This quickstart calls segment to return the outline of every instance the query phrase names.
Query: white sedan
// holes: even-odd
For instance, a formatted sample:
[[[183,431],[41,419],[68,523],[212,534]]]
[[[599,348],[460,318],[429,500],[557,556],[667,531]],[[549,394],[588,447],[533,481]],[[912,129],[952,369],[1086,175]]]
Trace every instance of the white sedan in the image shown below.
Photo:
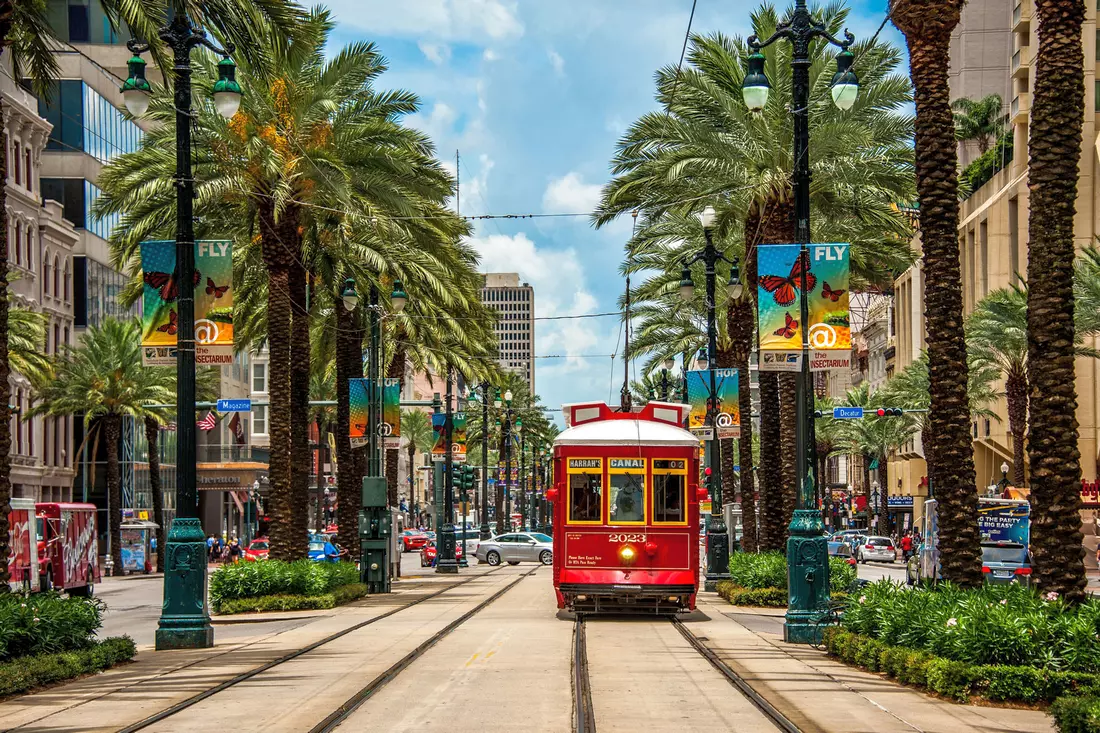
[[[532,533],[510,533],[496,536],[488,540],[481,541],[478,545],[475,554],[479,562],[484,562],[491,566],[496,566],[503,562],[513,565],[526,561],[548,565],[552,563],[552,538],[546,534],[530,532]]]
[[[860,542],[856,547],[856,557],[858,562],[876,561],[892,563],[896,561],[896,550],[892,540],[885,537],[868,536],[861,538]]]

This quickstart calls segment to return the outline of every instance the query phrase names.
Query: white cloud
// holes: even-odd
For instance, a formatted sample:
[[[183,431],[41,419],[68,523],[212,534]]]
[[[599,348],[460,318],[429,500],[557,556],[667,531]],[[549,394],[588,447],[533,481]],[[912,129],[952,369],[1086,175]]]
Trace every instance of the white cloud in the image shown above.
[[[562,56],[551,48],[548,52],[548,56],[555,73],[559,77],[564,76],[564,60]]]
[[[543,199],[543,210],[547,213],[584,213],[593,211],[599,202],[601,186],[597,184],[586,184],[579,173],[573,171],[560,178],[552,180],[545,191]]]
[[[328,3],[338,21],[369,32],[374,36],[394,36],[418,38],[435,38],[450,41],[476,42],[488,40],[507,40],[522,37],[525,28],[518,16],[517,3],[511,0],[414,0],[409,2],[397,3],[387,0],[333,0]]]
[[[434,139],[438,139],[449,132],[457,119],[457,112],[445,102],[437,101],[432,107],[426,118],[422,112],[414,118],[414,124]]]
[[[438,65],[442,65],[449,61],[451,54],[451,49],[449,45],[441,43],[434,43],[423,41],[419,41],[418,47],[427,59]]]
[[[482,59],[487,62],[492,62],[500,59],[499,54],[490,48],[486,48],[483,53]]]

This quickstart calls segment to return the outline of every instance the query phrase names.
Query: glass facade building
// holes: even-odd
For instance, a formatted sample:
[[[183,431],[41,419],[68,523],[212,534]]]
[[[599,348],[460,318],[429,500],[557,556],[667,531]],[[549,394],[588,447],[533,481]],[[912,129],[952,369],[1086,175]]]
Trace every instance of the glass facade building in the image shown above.
[[[93,216],[92,210],[96,201],[102,193],[100,189],[92,183],[83,178],[44,178],[39,179],[43,199],[52,199],[62,204],[64,218],[72,222],[77,229],[85,229],[106,241],[120,222],[121,216],[116,214],[100,217]]]
[[[110,102],[82,80],[62,80],[55,82],[48,103],[40,98],[38,104],[39,114],[53,125],[46,150],[86,152],[102,163],[108,162],[119,154],[136,151],[140,146],[143,135],[141,128],[128,119]]]
[[[75,327],[99,326],[107,316],[123,320],[139,315],[140,300],[127,310],[120,304],[119,295],[128,282],[126,276],[92,259],[78,255],[73,257],[74,263],[74,323]]]
[[[47,0],[47,18],[50,26],[58,39],[71,43],[122,44],[131,36],[125,29],[114,31],[98,0]]]

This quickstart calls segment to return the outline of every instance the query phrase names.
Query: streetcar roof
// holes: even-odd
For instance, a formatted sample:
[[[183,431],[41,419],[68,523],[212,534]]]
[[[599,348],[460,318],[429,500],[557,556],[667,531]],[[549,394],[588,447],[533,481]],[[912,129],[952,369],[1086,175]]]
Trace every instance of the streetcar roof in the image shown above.
[[[603,403],[588,403],[581,405],[563,405],[563,411],[568,417],[571,426],[557,436],[554,442],[555,446],[582,445],[655,445],[697,447],[699,443],[698,438],[680,426],[689,409],[688,405],[650,402],[637,413],[615,413]]]

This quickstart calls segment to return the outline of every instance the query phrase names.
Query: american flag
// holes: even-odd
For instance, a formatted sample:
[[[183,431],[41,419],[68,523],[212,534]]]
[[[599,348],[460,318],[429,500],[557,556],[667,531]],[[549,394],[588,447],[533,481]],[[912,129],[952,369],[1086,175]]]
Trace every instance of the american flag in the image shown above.
[[[212,411],[208,412],[207,416],[201,420],[197,421],[197,427],[206,431],[213,430],[217,425],[217,421]]]

